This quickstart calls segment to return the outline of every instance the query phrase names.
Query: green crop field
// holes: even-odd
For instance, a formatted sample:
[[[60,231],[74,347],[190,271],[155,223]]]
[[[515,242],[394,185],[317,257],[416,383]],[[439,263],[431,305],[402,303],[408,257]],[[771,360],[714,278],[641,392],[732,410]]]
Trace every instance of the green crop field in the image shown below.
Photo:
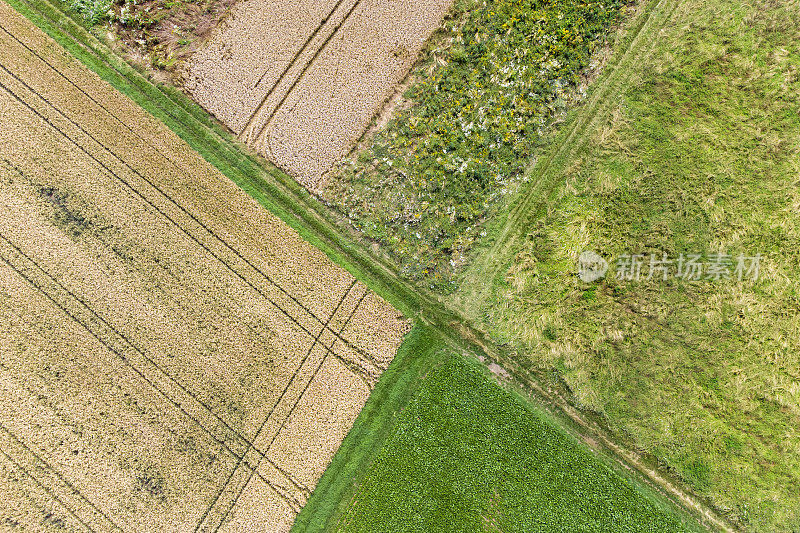
[[[648,489],[610,467],[603,458],[592,453],[527,400],[499,387],[477,363],[452,354],[433,331],[417,326],[376,391],[297,521],[293,531],[390,532],[413,531],[607,531],[610,523],[616,531],[700,531],[680,518],[675,510]]]

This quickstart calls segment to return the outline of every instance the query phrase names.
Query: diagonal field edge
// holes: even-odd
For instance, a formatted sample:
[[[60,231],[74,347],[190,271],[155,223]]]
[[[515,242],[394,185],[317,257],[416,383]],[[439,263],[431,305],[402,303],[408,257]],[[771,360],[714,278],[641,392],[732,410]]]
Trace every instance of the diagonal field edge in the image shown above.
[[[161,120],[250,195],[300,233],[307,241],[321,249],[333,261],[348,270],[406,315],[439,332],[448,346],[454,349],[487,356],[490,360],[503,364],[512,362],[503,348],[492,342],[484,332],[465,321],[459,311],[445,306],[441,299],[426,289],[399,277],[394,263],[384,255],[367,250],[350,229],[339,223],[329,210],[279,170],[238,144],[198,107],[173,90],[156,87],[67,15],[47,0],[3,0],[12,5],[107,81]],[[607,454],[617,468],[628,471],[641,483],[693,516],[711,516],[714,523],[727,524],[727,519],[695,496],[689,488],[677,482],[677,488],[663,486],[641,469],[636,460],[618,452],[619,438],[611,440],[616,447],[601,446],[601,453]],[[524,393],[544,411],[553,415],[564,430],[574,435],[609,434],[607,429],[586,424],[585,418],[578,417],[583,424],[576,424],[576,416],[569,401],[552,391],[533,386]],[[534,386],[540,383],[533,377],[521,376],[523,384],[533,379]],[[640,458],[635,451],[623,446],[622,449]],[[697,505],[685,505],[683,498],[687,498]]]
[[[284,388],[260,426],[253,439],[253,443],[257,440],[269,420],[286,394],[305,363],[311,356],[319,338],[324,330],[324,328],[314,339],[306,354],[299,365],[298,372],[294,374]],[[214,498],[198,522],[194,530],[196,532],[200,530],[210,513],[214,508],[238,469],[247,452],[246,451],[241,460],[235,465],[227,479],[222,485]],[[328,319],[327,324],[331,321],[338,311],[357,282],[353,281],[339,301],[335,308]],[[252,476],[252,471],[251,474],[242,486],[240,494],[244,491]],[[220,520],[214,529],[218,529],[229,512],[229,509]],[[319,365],[309,379],[309,383],[313,380],[319,368]],[[298,402],[304,393],[305,388],[298,397]],[[257,462],[254,472],[258,468],[259,464]],[[290,411],[286,418],[290,416],[292,411]],[[325,356],[321,359],[324,363]],[[234,501],[238,500],[238,494]],[[265,452],[269,451],[268,447]]]

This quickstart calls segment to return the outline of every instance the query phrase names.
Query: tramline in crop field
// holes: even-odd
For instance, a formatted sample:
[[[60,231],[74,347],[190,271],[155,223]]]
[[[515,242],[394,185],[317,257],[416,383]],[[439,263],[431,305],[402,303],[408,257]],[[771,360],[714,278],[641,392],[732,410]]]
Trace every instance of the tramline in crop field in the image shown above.
[[[382,0],[340,0],[288,2],[257,0],[237,5],[213,38],[190,58],[185,75],[186,87],[196,100],[235,132],[241,139],[293,175],[304,185],[313,189],[335,162],[348,153],[410,69],[428,37],[438,28],[453,0],[401,0],[393,2]]]
[[[96,76],[4,3],[0,3],[0,222],[0,376],[0,517],[26,530],[238,530],[243,522],[256,529],[288,530],[400,342],[407,325],[398,313],[225,178],[165,127]]]

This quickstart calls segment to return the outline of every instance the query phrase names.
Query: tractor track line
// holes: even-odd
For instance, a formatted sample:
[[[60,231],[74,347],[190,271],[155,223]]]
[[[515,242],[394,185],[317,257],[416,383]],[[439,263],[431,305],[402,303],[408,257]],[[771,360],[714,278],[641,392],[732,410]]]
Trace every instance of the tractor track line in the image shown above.
[[[35,459],[41,465],[42,469],[50,472],[75,495],[88,505],[114,529],[118,531],[124,530],[119,526],[100,509],[86,497],[59,472],[43,459],[33,450],[21,440],[9,429],[5,425],[0,422],[0,431],[8,434],[11,438],[15,442]],[[0,447],[0,452],[18,469],[30,478],[52,498],[57,502],[83,525],[88,531],[96,531],[88,524],[57,495],[53,491],[10,456],[8,452]]]
[[[223,265],[233,274],[281,312],[313,339],[314,334],[287,311],[270,298],[267,294],[215,252],[156,205],[136,188],[92,154],[83,146],[68,135],[46,117],[0,81],[0,86],[83,152],[162,216]],[[0,69],[4,70],[31,93],[40,99],[77,128],[86,136],[124,165],[136,176],[145,182],[192,220],[198,226],[218,241],[254,271],[261,275],[269,284],[274,286],[317,322],[325,327],[324,322],[294,296],[245,258],[234,248],[218,236],[202,222],[184,208],[147,178],[131,167],[128,163],[45,98],[0,63]],[[354,345],[331,329],[327,328],[336,338],[359,354],[366,357],[362,349]]]
[[[328,355],[332,353],[331,350],[327,350],[326,354],[321,360],[310,380],[306,384],[303,390],[296,400],[276,433],[272,437],[266,449],[267,453],[269,451],[287,422],[291,416],[310,386],[313,382],[317,374],[327,360]],[[214,531],[215,533],[221,528],[230,512],[234,509],[252,475],[251,471],[247,482],[232,501]],[[366,290],[360,298],[357,304],[346,320],[342,328],[346,327],[347,323],[350,321],[368,293]],[[333,313],[329,321],[334,317]]]
[[[306,73],[330,42],[337,34],[343,25],[348,21],[350,17],[361,4],[361,0],[356,0],[340,22],[334,27],[332,32],[323,42],[300,72],[277,104],[270,113],[264,123],[254,137],[250,137],[252,142],[248,143],[254,146],[263,141],[263,135],[271,123],[277,113],[294,90],[297,85],[302,81]],[[262,102],[262,104],[266,102],[266,97]]]
[[[117,356],[137,375],[211,438],[235,459],[241,461],[245,455],[232,449],[227,440],[232,437],[235,442],[247,446],[261,457],[266,457],[266,453],[256,448],[251,441],[235,430],[193,393],[185,388],[125,336],[88,306],[85,302],[63,285],[8,239],[0,233],[0,241],[3,241],[29,262],[61,290],[67,294],[67,298],[75,301],[137,353],[159,371],[166,378],[191,398],[218,422],[226,428],[228,435],[217,436],[200,421],[183,407],[184,403],[173,399],[127,357],[121,350],[115,347],[99,333],[95,332],[85,321],[78,317],[48,291],[1,253],[0,260],[15,272],[37,291],[43,295],[72,320],[78,324],[102,345]],[[308,488],[298,482],[277,465],[267,458],[268,463],[281,473],[302,492],[310,492]],[[270,482],[258,474],[266,483]],[[247,467],[251,468],[248,462]]]
[[[257,440],[266,425],[296,379],[306,362],[311,356],[317,344],[319,337],[325,329],[323,329],[311,345],[300,363],[298,370],[284,387],[280,395],[273,405],[253,438],[253,443]],[[242,461],[249,451],[249,447],[243,455],[242,459],[237,462],[230,474],[218,491],[211,503],[201,517],[193,531],[197,532],[200,530],[209,515],[225,491],[229,483],[236,473]],[[328,323],[334,317],[352,289],[358,283],[354,280],[344,294],[331,314]],[[309,383],[313,380],[325,357],[322,357],[320,363],[309,379]],[[250,476],[243,485],[241,491],[243,492],[250,480],[252,476]],[[298,396],[298,402],[307,388]],[[264,451],[268,453],[269,447]],[[292,411],[290,411],[287,417],[290,416]],[[254,470],[258,468],[257,464]],[[215,527],[219,528],[219,524]],[[326,347],[326,350],[331,350]]]

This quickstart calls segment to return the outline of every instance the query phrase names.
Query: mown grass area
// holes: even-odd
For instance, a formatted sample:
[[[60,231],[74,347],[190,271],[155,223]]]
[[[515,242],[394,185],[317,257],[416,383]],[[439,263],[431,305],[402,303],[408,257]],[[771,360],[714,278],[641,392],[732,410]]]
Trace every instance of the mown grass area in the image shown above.
[[[559,531],[657,531],[672,532],[693,530],[668,506],[619,473],[562,430],[527,401],[499,387],[479,366],[448,352],[434,336],[426,336],[428,363],[410,372],[398,372],[405,382],[388,373],[381,381],[388,395],[379,387],[296,523],[293,531],[394,532]],[[386,402],[380,396],[404,395],[401,402]]]
[[[555,371],[570,388],[577,404],[602,414],[617,431],[628,436],[751,531],[800,531],[800,201],[800,6],[797,2],[691,0],[678,3],[651,54],[634,65],[630,81],[609,98],[614,102],[585,146],[560,163],[556,193],[542,200],[541,217],[520,230],[526,241],[514,249],[490,300],[480,309],[496,339],[516,347],[520,357],[542,371]],[[731,255],[733,275],[737,256],[762,254],[760,279],[712,279],[646,278],[649,254],[674,258],[694,253]],[[626,253],[645,255],[642,280],[618,280],[612,270],[604,280],[588,284],[577,278],[576,259],[583,250],[597,251],[613,264]],[[535,167],[530,180],[540,178]]]
[[[349,165],[343,166],[321,196],[396,258],[406,276],[446,291],[453,287],[453,275],[464,262],[475,241],[481,237],[484,220],[494,207],[516,187],[539,139],[554,117],[559,116],[570,102],[581,96],[577,90],[582,74],[626,3],[620,0],[587,1],[565,0],[459,0],[426,55],[408,92],[411,107],[392,120]]]

